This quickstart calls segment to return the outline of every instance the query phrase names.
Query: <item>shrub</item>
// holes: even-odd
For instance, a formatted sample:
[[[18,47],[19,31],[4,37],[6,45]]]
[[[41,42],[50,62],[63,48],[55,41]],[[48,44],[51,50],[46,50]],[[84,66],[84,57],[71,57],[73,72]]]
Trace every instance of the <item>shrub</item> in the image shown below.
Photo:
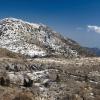
[[[0,80],[0,85],[4,86],[5,85],[5,81],[3,77],[1,77]]]

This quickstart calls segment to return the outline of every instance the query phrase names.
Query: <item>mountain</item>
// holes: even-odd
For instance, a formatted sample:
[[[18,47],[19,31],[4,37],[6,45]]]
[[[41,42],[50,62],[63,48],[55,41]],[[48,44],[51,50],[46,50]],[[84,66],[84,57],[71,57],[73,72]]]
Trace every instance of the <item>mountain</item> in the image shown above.
[[[99,57],[100,57],[100,49],[98,48],[87,48],[89,51],[95,53],[96,56]]]
[[[41,24],[30,23],[19,19],[11,18],[6,18],[0,21],[0,48],[5,48],[13,52],[23,54],[29,57],[37,57],[54,56],[62,56],[68,58],[73,57],[77,57],[81,55],[82,56],[90,56],[94,55],[88,52],[87,51],[87,50],[82,47],[76,42],[68,38],[65,38],[58,33],[49,28],[48,26]]]

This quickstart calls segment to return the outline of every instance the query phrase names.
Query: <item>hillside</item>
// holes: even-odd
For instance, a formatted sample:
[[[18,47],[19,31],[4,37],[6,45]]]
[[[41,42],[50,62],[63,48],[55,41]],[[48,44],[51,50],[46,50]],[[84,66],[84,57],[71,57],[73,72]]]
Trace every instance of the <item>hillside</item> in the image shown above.
[[[48,26],[40,24],[36,24],[23,21],[19,19],[11,18],[6,18],[0,21],[0,46],[1,48],[5,48],[11,51],[18,53],[23,54],[30,57],[37,57],[35,56],[41,57],[54,55],[55,56],[62,56],[67,58],[71,58],[81,56],[93,56],[93,54],[89,52],[74,41],[68,38],[65,38],[58,33],[50,29]]]
[[[0,100],[100,100],[100,67],[99,69],[100,63],[100,58],[83,58],[79,59],[79,58],[73,60],[69,59],[69,60],[57,58],[37,58],[33,60],[28,59],[27,61],[15,59],[6,59],[0,58]]]

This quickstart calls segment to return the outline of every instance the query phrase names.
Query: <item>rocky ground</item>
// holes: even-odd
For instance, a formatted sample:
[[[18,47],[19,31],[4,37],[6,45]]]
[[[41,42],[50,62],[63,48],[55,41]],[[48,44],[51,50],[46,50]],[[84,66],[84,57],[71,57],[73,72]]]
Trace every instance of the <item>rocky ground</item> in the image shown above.
[[[100,58],[94,58],[96,57],[90,58],[77,58],[73,59],[55,58],[42,58],[28,59],[24,59],[1,57],[0,60],[0,100],[100,100]]]

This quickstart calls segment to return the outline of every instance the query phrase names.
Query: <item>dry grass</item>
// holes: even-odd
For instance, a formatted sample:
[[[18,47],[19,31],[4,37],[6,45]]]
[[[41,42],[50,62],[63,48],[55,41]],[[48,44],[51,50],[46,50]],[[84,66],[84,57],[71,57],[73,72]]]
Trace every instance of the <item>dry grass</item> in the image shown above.
[[[15,58],[19,59],[20,58],[24,58],[24,56],[20,54],[12,52],[4,48],[0,48],[0,58],[4,57],[11,58]]]

